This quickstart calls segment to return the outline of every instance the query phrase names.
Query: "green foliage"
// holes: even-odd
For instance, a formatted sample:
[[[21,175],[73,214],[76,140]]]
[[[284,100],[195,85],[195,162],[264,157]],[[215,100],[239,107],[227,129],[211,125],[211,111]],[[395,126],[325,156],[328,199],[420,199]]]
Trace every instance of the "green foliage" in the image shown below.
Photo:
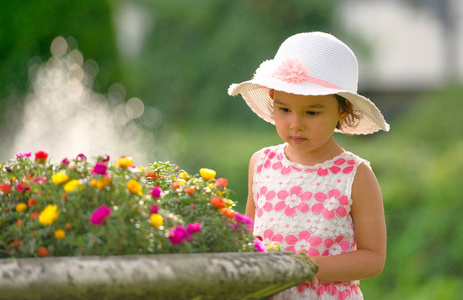
[[[463,178],[460,173],[463,166],[463,138],[461,131],[463,120],[460,115],[460,96],[463,91],[463,87],[453,86],[437,92],[426,94],[408,111],[392,122],[391,132],[369,137],[347,137],[343,140],[347,149],[370,160],[382,188],[388,229],[388,255],[385,269],[379,277],[364,282],[362,286],[365,294],[377,295],[376,299],[457,299],[459,294],[457,286],[461,286],[463,273],[463,223],[461,222]]]
[[[215,175],[207,177],[198,175],[190,176],[172,163],[155,163],[146,171],[142,168],[135,168],[131,159],[124,157],[120,158],[115,165],[110,164],[108,157],[99,157],[95,164],[90,164],[85,157],[79,157],[71,162],[65,161],[56,166],[43,159],[32,160],[22,154],[17,159],[2,163],[0,170],[0,257],[27,257],[51,255],[56,256],[111,255],[167,253],[220,252],[254,251],[254,240],[249,229],[249,224],[252,220],[233,211],[234,202],[226,198],[228,181],[224,179],[215,179]],[[219,199],[225,208],[214,206],[213,198]]]
[[[147,39],[145,48],[138,61],[128,60],[124,63],[125,76],[123,82],[127,89],[151,105],[162,109],[177,123],[188,124],[192,122],[200,122],[205,119],[222,121],[233,120],[247,121],[248,114],[243,115],[241,107],[233,104],[226,92],[231,83],[250,79],[253,73],[262,61],[273,57],[278,47],[285,38],[297,32],[319,30],[331,31],[332,11],[337,1],[313,1],[301,0],[279,1],[259,1],[253,0],[223,1],[203,0],[192,4],[188,1],[181,1],[159,0],[161,1],[136,1],[151,12],[155,23],[153,32]]]

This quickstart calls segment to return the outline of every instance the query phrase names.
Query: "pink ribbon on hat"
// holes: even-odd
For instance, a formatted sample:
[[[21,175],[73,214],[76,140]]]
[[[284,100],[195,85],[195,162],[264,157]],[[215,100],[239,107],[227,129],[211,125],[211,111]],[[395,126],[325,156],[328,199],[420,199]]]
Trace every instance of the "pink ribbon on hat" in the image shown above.
[[[307,69],[298,59],[294,58],[288,58],[282,62],[274,74],[273,77],[289,83],[310,82],[327,88],[338,89],[342,89],[335,85],[321,79],[311,76],[307,74]]]

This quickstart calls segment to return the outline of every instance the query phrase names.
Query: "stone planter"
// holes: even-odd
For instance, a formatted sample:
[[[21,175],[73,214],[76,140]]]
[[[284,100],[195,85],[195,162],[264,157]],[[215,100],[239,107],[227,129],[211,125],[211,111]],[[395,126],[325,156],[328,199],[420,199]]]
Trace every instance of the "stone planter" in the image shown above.
[[[0,260],[1,279],[0,284],[0,299],[193,299],[197,300],[212,299],[266,299],[278,292],[311,279],[318,269],[307,257],[287,252],[271,252],[269,253],[227,253],[185,254],[94,257],[63,257],[8,259]]]

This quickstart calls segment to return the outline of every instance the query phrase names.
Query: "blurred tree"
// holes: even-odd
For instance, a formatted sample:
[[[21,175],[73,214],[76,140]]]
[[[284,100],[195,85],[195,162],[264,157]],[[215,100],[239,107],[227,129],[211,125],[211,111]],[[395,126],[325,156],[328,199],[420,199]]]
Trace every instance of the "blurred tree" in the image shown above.
[[[151,11],[154,22],[154,30],[146,42],[146,46],[138,61],[128,60],[126,65],[124,83],[132,93],[142,98],[145,102],[163,109],[172,121],[191,124],[207,119],[244,121],[250,114],[241,112],[243,106],[227,96],[227,88],[231,83],[250,79],[255,70],[263,60],[272,58],[281,42],[290,35],[303,31],[323,30],[330,32],[336,0],[318,1],[296,0],[285,1],[269,0],[244,0],[230,1],[202,0],[193,2],[185,0],[172,1],[168,0],[150,1],[132,1]]]
[[[14,1],[0,0],[1,13],[0,22],[0,111],[5,111],[5,108],[20,100],[28,88],[28,66],[31,58],[35,57],[45,62],[51,56],[50,45],[54,38],[61,35],[65,38],[73,37],[77,43],[84,57],[93,59],[98,63],[100,71],[96,79],[95,90],[105,90],[118,79],[117,51],[115,44],[115,35],[112,24],[111,13],[111,5],[106,1],[81,0],[77,1],[43,0],[36,0]],[[0,115],[0,125],[4,116]]]

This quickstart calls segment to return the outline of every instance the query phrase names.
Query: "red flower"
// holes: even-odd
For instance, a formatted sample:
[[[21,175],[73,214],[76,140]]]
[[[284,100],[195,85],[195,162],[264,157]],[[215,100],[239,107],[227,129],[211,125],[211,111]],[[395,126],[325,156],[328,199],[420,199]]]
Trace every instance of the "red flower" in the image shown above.
[[[228,180],[224,178],[218,178],[214,183],[214,185],[213,183],[214,188],[218,188],[218,187],[222,188],[226,188],[228,184]]]
[[[41,162],[45,162],[48,157],[48,153],[47,153],[43,151],[39,151],[35,153],[35,161]]]
[[[40,215],[40,211],[34,211],[31,215],[31,219],[33,220],[38,218]]]
[[[3,183],[4,184],[0,184],[0,191],[4,193],[5,194],[9,194],[11,192],[12,188],[13,187],[9,184]]]

